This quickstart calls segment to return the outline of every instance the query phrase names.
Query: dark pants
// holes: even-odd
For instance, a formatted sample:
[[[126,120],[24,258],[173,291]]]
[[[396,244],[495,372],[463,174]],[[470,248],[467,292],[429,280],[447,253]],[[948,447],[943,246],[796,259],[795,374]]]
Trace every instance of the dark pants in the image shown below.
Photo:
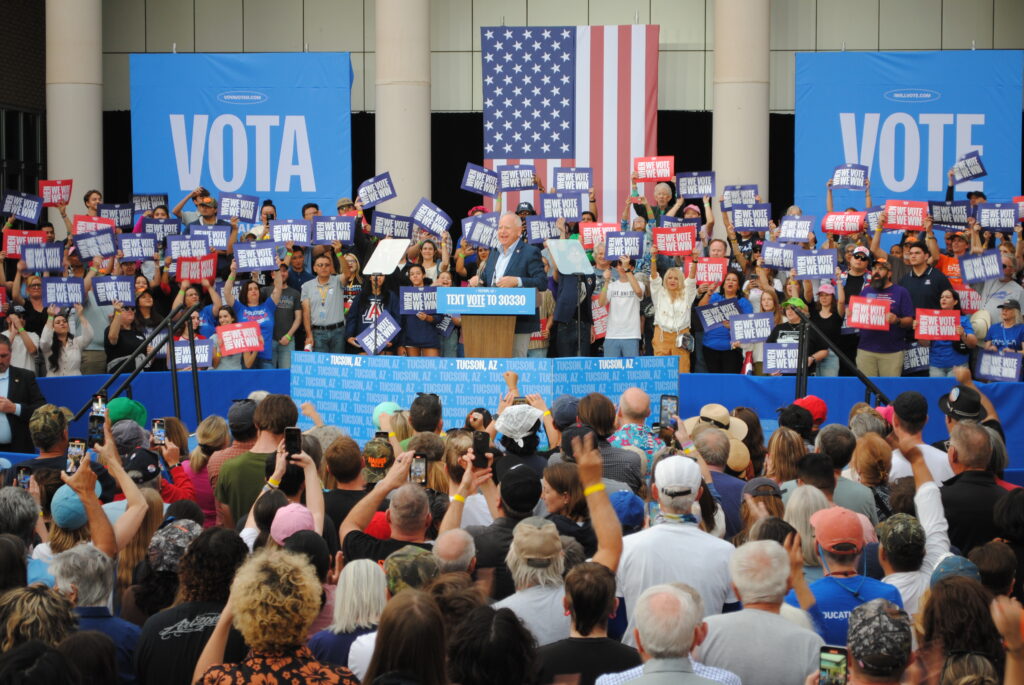
[[[709,372],[704,353],[703,339],[704,331],[702,329],[693,332],[694,344],[694,349],[691,360],[691,369],[693,373],[707,373]]]
[[[569,322],[555,322],[555,357],[562,357],[589,356],[590,344],[590,324],[574,320]]]
[[[743,359],[743,351],[739,349],[732,349],[725,351],[715,350],[703,345],[703,353],[705,362],[709,373],[730,373],[737,374],[741,372]]]

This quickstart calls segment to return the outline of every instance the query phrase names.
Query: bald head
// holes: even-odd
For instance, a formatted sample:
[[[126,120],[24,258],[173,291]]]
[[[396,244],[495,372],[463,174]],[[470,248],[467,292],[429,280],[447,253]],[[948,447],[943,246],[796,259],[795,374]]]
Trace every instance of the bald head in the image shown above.
[[[498,239],[500,244],[506,248],[513,244],[518,240],[522,230],[522,221],[520,217],[513,213],[506,213],[501,216],[498,225]]]
[[[622,393],[619,403],[619,411],[622,417],[630,422],[639,423],[643,423],[650,414],[650,399],[647,393],[639,388],[634,387],[626,390]]]

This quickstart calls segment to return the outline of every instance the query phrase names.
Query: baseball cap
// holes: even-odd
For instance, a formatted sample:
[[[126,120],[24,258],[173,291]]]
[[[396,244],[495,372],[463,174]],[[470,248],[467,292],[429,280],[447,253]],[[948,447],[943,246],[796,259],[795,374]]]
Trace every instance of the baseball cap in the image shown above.
[[[642,528],[644,521],[644,501],[628,489],[609,493],[609,499],[616,514],[626,534],[638,531]]]
[[[350,206],[354,207],[354,203],[352,199],[348,197],[343,197],[338,199],[337,204],[337,209],[340,210],[344,206]]]
[[[781,303],[783,308],[790,307],[794,307],[804,309],[808,308],[807,304],[801,299],[796,297],[793,297],[788,299]]]
[[[927,402],[925,398],[921,393],[914,391],[905,391],[896,397],[892,405],[895,416],[908,423],[918,423],[927,420]]]
[[[253,417],[257,403],[253,400],[249,399],[241,399],[234,401],[227,413],[227,417],[230,430],[234,433],[244,433],[251,430],[254,426],[253,421]]]
[[[931,575],[930,582],[930,586],[933,586],[941,580],[948,577],[955,576],[963,576],[981,582],[981,576],[978,567],[970,560],[961,556],[951,555],[946,557],[936,566]]]
[[[400,410],[401,408],[397,403],[390,401],[384,401],[377,404],[373,411],[372,416],[373,423],[376,429],[380,431],[380,415],[385,413],[390,415]]]
[[[818,288],[817,292],[820,294],[827,294],[834,295],[836,291],[834,286],[830,283],[825,282],[821,284]]]
[[[962,231],[956,231],[946,235],[951,239],[956,239],[958,238],[964,240],[966,243],[967,239],[966,234]]]
[[[467,213],[467,217],[471,217],[478,212],[487,213],[487,210],[485,206],[480,205],[476,206],[470,208]]]
[[[674,455],[661,460],[655,465],[654,481],[658,488],[660,493],[668,497],[686,496],[691,495],[696,498],[699,489],[703,483],[699,467],[694,460],[684,456]]]
[[[499,493],[501,501],[514,512],[521,514],[531,512],[537,504],[540,498],[542,489],[540,480],[530,468],[521,464],[514,467],[504,474],[499,482]]]
[[[861,256],[870,257],[870,251],[867,247],[863,246],[858,246],[853,249],[852,254]]]
[[[107,415],[112,425],[117,422],[124,419],[130,419],[136,422],[141,427],[146,428],[148,420],[148,413],[144,405],[139,402],[126,397],[118,397],[111,400],[107,403]]]
[[[111,425],[111,434],[114,440],[115,445],[119,453],[126,455],[143,446],[148,445],[149,437],[148,433],[132,419],[123,419]]]
[[[388,555],[384,560],[383,569],[386,576],[388,589],[392,596],[405,589],[410,588],[417,589],[422,587],[440,574],[440,569],[436,558],[431,551],[415,545],[406,545]]]
[[[366,443],[362,452],[366,465],[362,472],[366,482],[372,484],[381,480],[394,462],[394,454],[392,446],[385,439],[375,438]]]
[[[536,214],[535,210],[533,206],[530,202],[524,201],[518,204],[515,213],[518,214],[524,212],[531,214]]]
[[[877,256],[874,262],[874,266],[884,266],[887,270],[891,270],[891,267],[886,256]]]
[[[521,521],[515,526],[510,551],[525,561],[528,566],[535,568],[548,568],[562,553],[562,543],[557,529],[554,523],[539,517],[531,516]]]
[[[1014,299],[1008,299],[1004,301],[1004,302],[997,306],[997,308],[1002,309],[1014,309],[1021,312],[1021,305],[1019,301]]]
[[[72,413],[66,407],[59,407],[53,404],[44,404],[33,412],[29,421],[29,429],[34,445],[50,447],[60,440],[72,417]]]
[[[896,513],[881,523],[878,528],[879,542],[888,554],[899,552],[910,554],[923,551],[925,543],[925,532],[921,523],[917,518],[905,513]]]
[[[825,550],[835,554],[848,554],[859,553],[864,545],[864,532],[859,519],[853,511],[837,506],[815,512],[810,519],[817,541]]]
[[[809,395],[804,397],[794,400],[793,404],[803,408],[810,412],[812,416],[812,420],[816,423],[823,423],[827,418],[827,404],[819,396]]]
[[[140,484],[160,475],[159,459],[157,454],[148,449],[140,448],[131,453],[125,460],[124,469],[136,484]]]
[[[692,203],[687,205],[683,208],[683,212],[690,211],[695,211],[699,214],[701,210],[699,206]]]
[[[274,516],[270,531],[271,538],[280,545],[294,533],[304,530],[314,530],[314,520],[311,511],[301,504],[291,503],[278,509]]]
[[[973,388],[961,385],[957,385],[946,395],[939,398],[938,405],[941,411],[954,420],[979,420],[984,417],[986,413],[981,403],[981,397],[979,392]]]
[[[782,493],[778,484],[772,479],[765,477],[756,477],[746,482],[742,489],[742,495],[761,496],[773,496],[782,499]]]
[[[909,661],[911,650],[911,622],[906,612],[887,600],[880,598],[869,601],[854,608],[849,616],[847,643],[851,656],[857,663],[858,669],[872,676],[887,676],[901,673]]]
[[[203,529],[200,525],[189,519],[178,519],[156,531],[151,539],[148,550],[148,558],[151,568],[157,572],[177,572],[180,560],[190,543],[200,535]]]
[[[554,401],[551,408],[553,421],[555,425],[560,431],[577,422],[579,399],[566,393],[557,397]]]
[[[51,499],[50,504],[50,511],[53,522],[58,526],[66,530],[76,530],[86,525],[88,521],[84,506],[76,492],[69,486],[65,484],[59,487]],[[95,485],[95,492],[98,498],[101,492],[101,487],[98,481]]]

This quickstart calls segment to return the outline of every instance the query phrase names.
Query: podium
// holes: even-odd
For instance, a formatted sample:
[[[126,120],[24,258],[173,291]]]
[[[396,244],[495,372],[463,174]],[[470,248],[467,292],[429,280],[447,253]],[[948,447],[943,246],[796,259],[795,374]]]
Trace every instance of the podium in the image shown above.
[[[512,356],[516,316],[536,314],[536,291],[532,288],[500,288],[486,287],[468,288],[442,288],[437,289],[437,310],[439,314],[457,315],[461,317],[465,356],[472,358],[508,358]]]

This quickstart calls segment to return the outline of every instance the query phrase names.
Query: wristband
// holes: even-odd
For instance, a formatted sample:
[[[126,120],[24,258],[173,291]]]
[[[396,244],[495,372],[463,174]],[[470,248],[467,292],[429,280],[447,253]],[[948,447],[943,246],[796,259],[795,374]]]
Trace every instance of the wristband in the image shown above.
[[[552,414],[551,410],[547,410],[543,412],[542,417],[552,415]]]
[[[272,477],[271,477],[267,479],[267,484],[276,489],[280,486],[280,481],[276,480]]]
[[[597,492],[604,491],[606,488],[604,482],[600,482],[589,486],[585,488],[583,492],[584,496],[588,496]]]
[[[286,334],[284,337],[286,338],[288,343],[290,343],[292,339],[292,338],[291,334]]]
[[[339,252],[336,252],[335,255],[339,260],[343,259],[343,253]]]
[[[292,257],[293,253],[291,252],[286,252],[286,257],[288,258]]]
[[[393,432],[389,432],[388,435],[389,438],[396,437],[396,433],[392,431]]]
[[[466,502],[466,498],[460,494],[457,494],[453,495],[452,499],[457,502],[464,503]]]
[[[18,329],[19,334],[20,333],[24,333],[26,328],[22,327]]]

